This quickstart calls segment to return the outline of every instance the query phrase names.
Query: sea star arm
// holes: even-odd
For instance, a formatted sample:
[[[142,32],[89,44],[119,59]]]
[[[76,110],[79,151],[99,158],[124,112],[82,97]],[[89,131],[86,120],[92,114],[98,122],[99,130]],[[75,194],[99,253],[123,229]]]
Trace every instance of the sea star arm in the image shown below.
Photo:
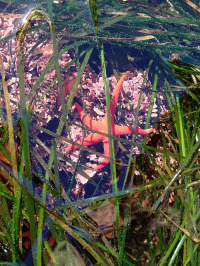
[[[85,124],[88,128],[93,129],[99,131],[99,130],[101,127],[101,122],[93,120],[92,118],[85,114],[81,106],[77,103],[75,103],[75,105],[79,113],[81,119],[84,124],[85,122]]]
[[[118,101],[120,93],[122,86],[123,83],[126,78],[126,77],[125,73],[120,79],[115,88],[113,94],[112,98],[117,105]],[[114,114],[116,109],[116,105],[114,104],[112,100],[110,102],[110,111],[113,115]]]
[[[103,140],[103,136],[99,134],[95,133],[91,135],[83,139],[85,140],[81,141],[83,140],[79,140],[75,143],[85,146],[88,146],[94,144],[95,144],[102,141]],[[66,150],[66,152],[72,151],[72,150],[80,148],[80,147],[74,145],[74,147],[72,144],[68,146]]]
[[[121,89],[123,83],[126,78],[126,77],[125,73],[120,79],[115,88],[113,94],[112,98],[115,102],[117,105],[119,97],[119,96]],[[116,109],[116,105],[114,104],[112,100],[110,102],[110,108],[111,120],[114,126],[114,114]],[[106,110],[105,119],[104,117],[104,122],[107,123],[107,112]]]
[[[95,167],[94,168],[95,171],[100,169],[104,167],[111,162],[110,161],[109,159],[103,159],[103,161]],[[108,157],[110,157],[110,152],[109,143],[108,141],[104,141],[103,143],[104,147],[104,155]]]
[[[122,135],[133,134],[133,131],[130,126],[122,126],[114,125],[114,134],[117,135]],[[145,135],[151,133],[153,130],[153,128],[151,128],[144,130],[140,128],[136,127],[135,130],[137,134],[141,135]]]

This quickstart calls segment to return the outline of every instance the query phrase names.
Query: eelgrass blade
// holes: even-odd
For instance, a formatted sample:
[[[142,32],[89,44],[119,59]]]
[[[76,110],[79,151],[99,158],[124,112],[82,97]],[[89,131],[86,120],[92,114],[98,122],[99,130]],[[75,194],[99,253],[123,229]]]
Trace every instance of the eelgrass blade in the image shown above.
[[[182,164],[179,168],[178,170],[175,174],[173,178],[170,182],[165,189],[163,193],[154,205],[152,209],[153,212],[155,212],[158,207],[160,203],[164,198],[167,192],[173,183],[175,182],[179,175],[187,165],[189,161],[192,157],[193,153],[198,149],[200,145],[200,141],[198,141],[188,154],[184,160]]]
[[[8,127],[9,139],[11,158],[11,162],[13,170],[14,175],[18,178],[17,167],[16,157],[15,150],[14,140],[13,129],[12,116],[9,97],[7,86],[5,79],[5,71],[2,58],[0,55],[0,68],[2,77],[3,89],[5,98],[7,115]],[[15,198],[17,193],[16,188],[16,184],[17,183],[13,182],[14,188],[14,190]]]
[[[103,76],[105,92],[106,102],[107,111],[108,131],[109,135],[111,135],[111,138],[109,138],[109,148],[111,152],[110,153],[110,165],[112,181],[112,189],[114,193],[117,193],[118,191],[117,185],[116,168],[115,164],[113,164],[114,159],[115,161],[114,148],[113,140],[112,136],[113,136],[111,120],[110,105],[110,104],[109,83],[106,80],[106,73],[105,62],[104,53],[103,42],[101,45],[101,52],[100,50],[101,58],[101,63],[103,71]],[[118,199],[114,204],[115,216],[117,228],[120,228],[120,219],[119,208],[119,204]],[[119,252],[121,256],[121,234],[120,230],[117,230],[118,238],[118,242]]]
[[[77,77],[75,83],[73,87],[66,106],[66,115],[68,114],[70,106],[71,106],[74,95],[75,95],[76,89],[79,83],[83,72],[91,54],[92,50],[91,48],[87,53],[82,64]],[[38,231],[38,236],[39,234],[38,241],[38,247],[37,260],[40,266],[41,258],[41,251],[39,248],[41,245],[42,240],[41,236],[42,237],[40,232],[42,231],[44,215],[44,209],[42,208],[40,208],[39,218]],[[56,134],[60,135],[62,131],[64,124],[65,123],[61,120],[58,127]],[[42,195],[42,201],[45,205],[46,199],[46,193],[45,189],[46,187],[44,184]],[[51,154],[49,159],[48,166],[50,170],[53,162],[53,157]],[[46,174],[44,179],[48,181],[50,175]],[[56,145],[57,145],[58,140],[55,141]]]
[[[172,244],[168,250],[160,265],[161,266],[163,266],[166,261],[170,255],[180,236],[182,231],[180,230],[179,230]],[[178,254],[179,251],[187,237],[187,235],[184,235],[179,242],[176,249],[173,253],[173,254],[169,263],[170,266],[173,265],[174,260]],[[195,223],[197,220],[200,216],[200,210],[196,215],[194,219]],[[181,225],[182,229],[183,228],[185,224],[185,217]]]
[[[141,101],[142,95],[142,91],[143,90],[141,90],[138,102],[138,104],[136,112],[134,126],[134,131],[135,129],[137,124],[136,124],[138,120],[139,108]],[[152,59],[149,63],[148,67],[144,76],[144,79],[142,85],[142,89],[143,89],[145,83],[150,69],[150,67],[153,62],[153,61]],[[133,146],[131,143],[130,153],[129,156],[129,160],[128,165],[131,165],[132,156],[132,152]],[[124,178],[123,190],[124,188],[127,178],[129,171],[130,168],[128,166],[126,173],[125,180]],[[135,133],[134,135],[133,133],[132,142],[134,142],[135,137]],[[130,184],[130,187],[132,187],[132,184]],[[128,100],[128,99],[129,98],[125,99]]]
[[[176,95],[176,103],[177,103],[175,107],[176,117],[177,121],[176,125],[177,123],[177,134],[179,138],[179,141],[180,153],[183,157],[184,156],[186,155],[185,150],[185,141],[184,137],[183,126],[181,112],[179,98],[177,94]]]
[[[52,150],[54,157],[54,165],[55,181],[55,186],[58,193],[58,194],[60,193],[59,178],[58,164],[57,157],[56,149],[55,140],[53,140],[53,152]]]
[[[153,106],[155,99],[155,93],[157,88],[158,74],[158,68],[157,59],[156,62],[155,71],[154,80],[152,92],[150,103],[148,111],[147,116],[145,127],[146,130],[149,126],[151,115],[153,107]]]
[[[14,176],[18,179],[17,165],[16,158],[13,130],[12,117],[9,98],[7,87],[5,79],[5,69],[4,69],[2,57],[0,55],[0,68],[2,77],[3,87],[5,97],[7,113],[8,128],[11,157],[11,162]],[[12,235],[13,247],[14,249],[12,253],[13,260],[14,262],[21,259],[20,258],[19,252],[16,247],[18,245],[19,241],[18,236],[19,228],[19,217],[21,194],[20,188],[17,189],[17,184],[14,179],[13,181],[14,189],[14,195],[16,198],[16,204],[13,205],[12,227]]]
[[[67,117],[64,102],[63,90],[62,88],[61,73],[60,68],[58,60],[59,59],[58,54],[57,46],[56,41],[55,31],[53,15],[52,4],[53,3],[49,0],[47,0],[48,11],[50,20],[51,22],[50,27],[52,38],[53,46],[53,50],[55,61],[56,70],[58,82],[58,84],[60,95],[61,102],[63,115],[63,119],[65,122],[66,127],[68,131],[70,139],[72,140],[68,124],[66,117]]]
[[[127,265],[134,266],[136,265],[134,264],[133,264],[129,261],[126,259],[121,257],[121,255],[117,253],[112,251],[112,250],[109,249],[105,246],[100,243],[96,242],[97,246],[101,247],[101,248],[111,254],[116,257],[119,262],[123,261],[121,262],[123,263],[124,261]]]

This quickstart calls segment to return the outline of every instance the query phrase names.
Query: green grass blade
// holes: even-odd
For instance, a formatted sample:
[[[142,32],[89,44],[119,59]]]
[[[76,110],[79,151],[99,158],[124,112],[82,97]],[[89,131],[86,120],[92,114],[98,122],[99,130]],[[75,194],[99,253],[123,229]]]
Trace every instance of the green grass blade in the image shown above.
[[[163,193],[154,205],[152,209],[153,212],[155,212],[159,205],[161,201],[162,201],[166,194],[168,190],[171,186],[176,180],[185,167],[187,166],[188,162],[191,158],[194,152],[198,149],[200,145],[200,141],[198,141],[188,154],[182,164],[177,171],[174,176],[165,189]]]

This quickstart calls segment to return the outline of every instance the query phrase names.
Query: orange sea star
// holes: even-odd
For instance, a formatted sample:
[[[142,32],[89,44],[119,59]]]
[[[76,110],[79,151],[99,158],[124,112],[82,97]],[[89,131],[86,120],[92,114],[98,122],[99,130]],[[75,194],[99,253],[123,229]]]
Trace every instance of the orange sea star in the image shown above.
[[[87,137],[82,141],[83,140],[80,140],[75,143],[84,145],[85,146],[91,145],[95,144],[99,142],[103,142],[104,150],[104,154],[106,157],[110,157],[109,138],[109,137],[100,134],[101,132],[104,133],[109,134],[108,123],[108,116],[106,111],[106,113],[103,121],[96,121],[91,118],[87,115],[84,112],[81,106],[77,103],[75,103],[75,105],[79,113],[81,119],[84,124],[89,128],[100,132],[99,133],[95,133]],[[111,120],[112,132],[113,136],[130,134],[134,133],[130,126],[120,126],[115,124],[114,121],[114,115],[116,108],[116,107],[112,100],[110,102],[110,112]],[[125,73],[119,81],[114,90],[112,98],[117,105],[119,97],[119,96],[122,85],[126,77]],[[137,134],[144,135],[149,133],[153,131],[153,128],[152,128],[145,130],[136,127],[135,130]],[[95,167],[94,166],[94,170],[98,170],[106,166],[110,161],[111,160],[105,159],[100,163],[100,164]],[[71,145],[69,145],[66,150],[66,152],[72,151],[74,149],[78,149],[79,147]]]

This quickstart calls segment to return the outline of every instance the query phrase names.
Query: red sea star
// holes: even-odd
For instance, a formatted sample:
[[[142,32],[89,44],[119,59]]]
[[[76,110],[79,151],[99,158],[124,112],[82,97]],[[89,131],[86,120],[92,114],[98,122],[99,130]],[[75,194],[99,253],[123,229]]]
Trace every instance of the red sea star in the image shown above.
[[[81,106],[77,103],[75,103],[75,105],[79,113],[80,117],[82,121],[88,128],[104,133],[109,134],[108,123],[108,116],[106,111],[106,113],[103,121],[99,122],[94,120],[84,113],[84,112]],[[84,139],[82,144],[82,140],[80,140],[75,143],[80,144],[84,146],[92,145],[102,141],[104,146],[104,155],[108,157],[110,157],[109,141],[109,137],[96,133],[95,133],[85,138]],[[114,123],[114,115],[116,108],[115,104],[114,104],[111,99],[110,104],[110,109],[111,123],[113,136],[130,134],[134,133],[130,126],[119,126],[115,124]],[[114,90],[112,98],[115,102],[117,104],[121,88],[124,81],[126,77],[125,73],[119,81]],[[153,131],[153,128],[152,128],[145,130],[136,127],[135,130],[137,134],[144,135],[149,133]],[[110,161],[111,160],[105,159],[100,163],[100,164],[95,167],[94,166],[94,170],[98,170],[102,168],[107,165]],[[66,150],[66,152],[72,151],[74,149],[78,149],[79,147],[71,145],[69,145],[69,146]]]

